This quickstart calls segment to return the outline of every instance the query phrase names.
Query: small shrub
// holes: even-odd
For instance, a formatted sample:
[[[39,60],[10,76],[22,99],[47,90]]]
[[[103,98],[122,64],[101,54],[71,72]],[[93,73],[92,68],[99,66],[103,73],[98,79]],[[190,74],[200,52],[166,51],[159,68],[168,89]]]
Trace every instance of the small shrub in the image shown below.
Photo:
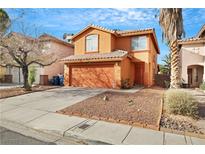
[[[165,106],[169,113],[171,113],[186,116],[190,116],[194,118],[197,118],[198,114],[198,104],[196,100],[194,99],[192,95],[188,93],[181,90],[171,89],[172,90],[168,90],[165,94]]]
[[[29,78],[28,76],[30,86],[32,86],[32,85],[35,81],[36,73],[36,69],[33,65],[29,70]]]
[[[127,89],[131,88],[130,81],[129,79],[126,79],[121,81],[121,86],[123,89]]]
[[[201,91],[202,90],[205,90],[205,82],[203,82],[200,86]]]

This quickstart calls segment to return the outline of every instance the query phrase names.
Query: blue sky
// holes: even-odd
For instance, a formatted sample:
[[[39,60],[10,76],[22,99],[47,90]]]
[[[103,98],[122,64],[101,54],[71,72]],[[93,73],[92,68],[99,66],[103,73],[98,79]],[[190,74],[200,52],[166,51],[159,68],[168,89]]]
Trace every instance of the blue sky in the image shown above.
[[[25,14],[21,20],[31,29],[36,26],[38,34],[44,33],[48,33],[62,39],[63,33],[76,33],[85,27],[89,24],[94,24],[103,26],[112,29],[128,30],[148,28],[155,28],[160,49],[161,53],[158,58],[158,63],[160,63],[165,54],[169,53],[169,50],[164,42],[162,42],[162,32],[157,19],[154,15],[158,14],[158,9],[148,9],[122,8],[81,8],[69,8],[67,9],[6,9],[11,19],[15,19],[22,10],[24,10]],[[203,24],[205,24],[205,9],[183,9],[184,26],[186,34],[186,38],[195,36]],[[12,28],[15,31],[22,32],[17,21]]]

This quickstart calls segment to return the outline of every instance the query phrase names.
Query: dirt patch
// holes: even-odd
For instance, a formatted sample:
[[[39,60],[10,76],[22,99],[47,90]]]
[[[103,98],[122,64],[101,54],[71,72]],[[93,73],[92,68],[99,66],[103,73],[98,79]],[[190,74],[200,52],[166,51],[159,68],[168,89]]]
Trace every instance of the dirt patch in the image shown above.
[[[88,118],[108,121],[133,125],[136,126],[146,127],[159,130],[159,123],[161,116],[161,111],[162,105],[161,98],[162,100],[164,90],[161,88],[147,88],[133,94],[114,92],[106,92],[78,103],[57,112],[67,115],[73,115]]]
[[[31,88],[33,89],[30,91],[25,91],[24,88],[19,87],[13,88],[4,89],[0,90],[0,99],[5,98],[16,96],[30,93],[35,92],[47,90],[59,87],[57,86],[36,86]]]

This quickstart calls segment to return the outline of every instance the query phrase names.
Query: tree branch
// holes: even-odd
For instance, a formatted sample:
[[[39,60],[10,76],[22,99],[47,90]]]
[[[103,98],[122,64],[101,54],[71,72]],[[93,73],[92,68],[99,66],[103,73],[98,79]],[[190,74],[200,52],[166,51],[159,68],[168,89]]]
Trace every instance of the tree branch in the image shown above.
[[[47,64],[44,64],[35,60],[30,62],[27,64],[28,66],[32,64],[39,64],[41,66],[48,66],[56,62],[58,60],[56,59]]]

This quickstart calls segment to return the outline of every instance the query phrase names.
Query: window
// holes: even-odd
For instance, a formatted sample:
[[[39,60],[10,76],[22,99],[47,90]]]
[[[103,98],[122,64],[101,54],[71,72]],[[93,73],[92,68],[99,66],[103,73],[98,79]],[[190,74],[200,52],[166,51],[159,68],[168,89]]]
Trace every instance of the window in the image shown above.
[[[86,52],[94,52],[98,51],[98,35],[90,35],[86,37]]]
[[[131,45],[132,43],[132,50],[143,50],[147,49],[147,40],[146,36],[140,36],[136,37],[133,37],[132,40]]]

